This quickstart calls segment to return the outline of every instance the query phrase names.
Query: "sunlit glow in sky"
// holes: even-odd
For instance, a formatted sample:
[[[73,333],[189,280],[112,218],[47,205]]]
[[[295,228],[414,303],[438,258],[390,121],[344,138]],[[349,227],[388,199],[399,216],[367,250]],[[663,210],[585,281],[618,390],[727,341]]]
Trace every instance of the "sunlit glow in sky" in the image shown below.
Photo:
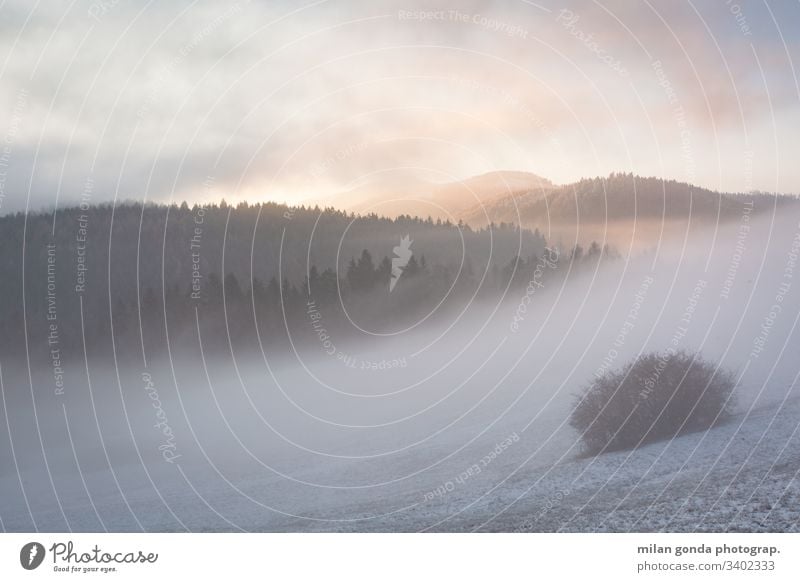
[[[384,2],[356,1],[320,2],[46,2],[11,1],[0,6],[0,68],[1,212],[75,204],[91,183],[91,201],[272,200],[294,203],[318,199],[365,184],[383,188],[382,179],[452,181],[498,169],[530,171],[559,183],[620,171],[687,181],[716,190],[800,192],[796,137],[800,122],[800,87],[797,76],[800,6],[797,2],[731,3],[717,1],[635,2]]]

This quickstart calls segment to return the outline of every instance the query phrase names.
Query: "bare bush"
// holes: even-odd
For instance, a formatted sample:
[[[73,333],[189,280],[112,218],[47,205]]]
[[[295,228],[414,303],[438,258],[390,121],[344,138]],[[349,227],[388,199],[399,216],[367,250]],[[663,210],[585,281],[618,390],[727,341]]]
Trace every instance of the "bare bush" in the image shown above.
[[[619,370],[607,373],[589,384],[580,396],[570,417],[570,424],[580,431],[584,452],[590,456],[610,451],[635,448],[645,443],[668,439],[683,433],[707,429],[729,418],[734,405],[733,390],[735,382],[732,374],[703,359],[698,355],[681,352],[651,353],[630,362]]]

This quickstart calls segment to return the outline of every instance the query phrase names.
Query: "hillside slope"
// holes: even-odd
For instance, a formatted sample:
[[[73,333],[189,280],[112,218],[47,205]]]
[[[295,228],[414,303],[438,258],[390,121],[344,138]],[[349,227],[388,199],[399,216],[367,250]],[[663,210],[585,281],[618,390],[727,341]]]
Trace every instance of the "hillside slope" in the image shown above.
[[[445,529],[496,531],[687,531],[800,531],[800,424],[800,399],[794,398],[781,405],[762,408],[739,414],[728,424],[706,431],[681,436],[670,442],[655,443],[632,451],[621,451],[528,472],[520,471],[498,488],[499,497],[448,522]]]

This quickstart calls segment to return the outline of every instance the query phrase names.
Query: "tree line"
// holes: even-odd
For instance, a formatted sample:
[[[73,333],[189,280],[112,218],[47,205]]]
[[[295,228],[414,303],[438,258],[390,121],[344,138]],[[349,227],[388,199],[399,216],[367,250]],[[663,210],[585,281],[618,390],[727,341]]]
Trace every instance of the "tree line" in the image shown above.
[[[469,301],[492,298],[526,283],[548,243],[541,234],[503,223],[476,230],[462,224],[406,216],[390,219],[375,215],[359,216],[335,210],[271,204],[229,206],[224,203],[217,205],[102,205],[0,217],[0,258],[7,276],[0,280],[0,348],[5,357],[29,350],[35,358],[49,358],[54,348],[64,357],[107,354],[114,347],[119,358],[132,360],[164,354],[165,347],[195,349],[200,345],[210,353],[234,347],[284,349],[290,341],[308,341],[313,335],[307,312],[310,301],[322,312],[329,327],[348,335],[356,327],[387,331],[432,312],[443,318]],[[578,247],[562,253],[564,266],[581,267],[614,254],[594,244],[587,249]],[[400,267],[395,249],[405,237],[410,243],[410,256]]]

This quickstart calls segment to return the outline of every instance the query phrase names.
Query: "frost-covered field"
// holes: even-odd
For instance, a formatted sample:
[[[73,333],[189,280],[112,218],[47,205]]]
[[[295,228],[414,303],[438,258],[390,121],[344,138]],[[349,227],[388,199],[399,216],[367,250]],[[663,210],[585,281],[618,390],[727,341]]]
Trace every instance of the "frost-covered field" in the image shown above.
[[[556,465],[538,467],[529,459],[536,449],[526,442],[525,434],[487,462],[480,474],[458,478],[468,467],[457,462],[446,463],[415,478],[371,489],[357,489],[344,496],[318,489],[312,494],[300,484],[288,485],[285,480],[242,475],[228,484],[217,474],[155,474],[163,502],[151,488],[131,489],[137,478],[132,468],[117,469],[117,475],[126,492],[127,506],[108,475],[86,474],[90,489],[104,489],[115,494],[93,494],[91,504],[83,488],[63,488],[64,476],[56,477],[69,527],[76,530],[182,530],[178,521],[191,530],[336,531],[799,531],[800,523],[800,399],[793,400],[740,414],[726,425],[629,451],[606,454],[592,459],[568,458]],[[66,525],[55,501],[44,503],[45,483],[26,483],[27,496],[39,530],[64,530]],[[389,481],[405,461],[402,455],[391,460],[384,476],[375,473],[375,465],[353,461],[344,470],[350,480]],[[27,510],[11,512],[6,505],[2,516],[6,531],[33,529]],[[341,478],[318,469],[304,473],[304,478],[320,483]],[[13,489],[13,479],[5,475],[2,485],[4,492]],[[294,517],[266,509],[270,503],[281,511],[303,517]],[[464,455],[480,465],[483,457]]]
[[[506,477],[484,480],[481,487],[466,487],[453,480],[453,490],[381,522],[370,520],[352,526],[316,527],[311,529],[373,531],[541,531],[616,532],[639,531],[761,531],[800,532],[800,400],[794,399],[782,405],[760,409],[735,417],[730,423],[707,431],[682,436],[671,441],[644,446],[637,450],[605,454],[592,459],[571,458],[555,466],[530,468],[523,464],[525,454],[510,448],[502,464]]]
[[[670,442],[652,444],[635,450],[605,454],[592,459],[573,460],[554,467],[520,472],[499,488],[492,501],[447,522],[446,529],[496,531],[800,531],[800,401],[794,399],[781,406],[764,408],[741,414],[724,426],[679,437]]]

